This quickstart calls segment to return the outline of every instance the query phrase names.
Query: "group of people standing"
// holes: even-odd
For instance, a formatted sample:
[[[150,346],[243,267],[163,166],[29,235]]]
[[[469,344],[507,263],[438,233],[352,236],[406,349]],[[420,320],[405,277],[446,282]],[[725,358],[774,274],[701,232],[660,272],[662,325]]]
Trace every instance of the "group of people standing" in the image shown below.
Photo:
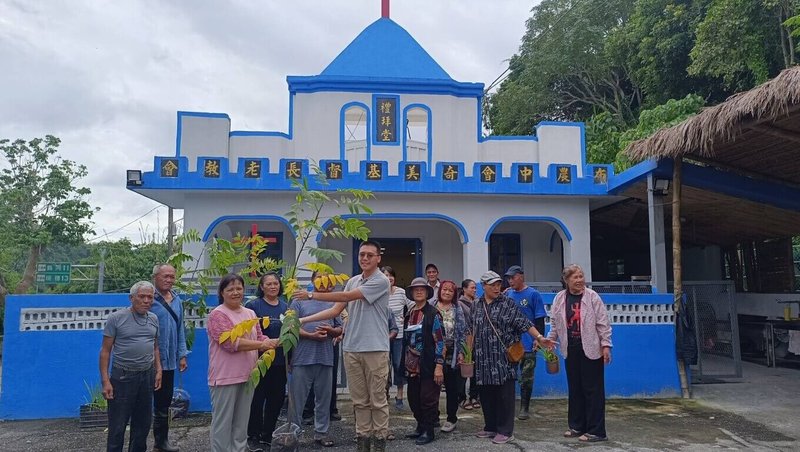
[[[456,429],[458,408],[483,410],[484,428],[475,435],[501,445],[513,440],[516,383],[519,379],[521,400],[517,420],[529,419],[537,347],[558,348],[566,361],[569,396],[568,430],[563,435],[590,442],[606,440],[603,366],[611,361],[611,330],[603,303],[597,293],[585,287],[583,272],[576,264],[566,267],[561,274],[565,289],[556,295],[550,315],[551,328],[547,337],[542,334],[547,315],[539,292],[525,284],[523,268],[513,265],[504,275],[510,287],[503,291],[503,277],[489,270],[479,278],[484,295],[477,297],[477,282],[467,279],[458,286],[451,280],[439,281],[437,266],[428,264],[425,278],[415,278],[407,288],[395,287],[396,274],[391,267],[381,267],[381,244],[368,239],[359,246],[358,260],[362,273],[351,278],[342,291],[299,289],[292,296],[292,308],[297,310],[302,325],[300,340],[291,357],[285,357],[278,342],[282,316],[287,310],[278,273],[267,273],[260,278],[255,299],[244,303],[244,279],[233,274],[222,277],[218,289],[220,303],[208,315],[209,357],[208,381],[212,405],[211,441],[213,451],[256,451],[268,448],[287,390],[287,365],[291,366],[289,414],[293,423],[301,425],[302,410],[310,391],[314,407],[314,439],[320,446],[334,445],[327,434],[335,404],[337,343],[341,341],[342,357],[354,410],[357,451],[384,451],[390,435],[388,384],[397,385],[395,407],[404,409],[404,394],[418,424],[409,436],[420,446],[435,441],[435,428],[448,433]],[[187,369],[185,337],[180,299],[172,289],[176,271],[167,264],[154,268],[154,285],[143,281],[131,288],[131,309],[114,313],[107,321],[100,357],[100,373],[109,407],[108,451],[122,450],[125,426],[131,420],[130,451],[144,451],[152,418],[156,450],[178,451],[168,440],[168,412],[175,372]],[[254,390],[246,384],[260,354],[275,348],[275,361]],[[258,317],[271,319],[266,329],[260,324],[235,341],[219,341],[221,335],[242,321]],[[459,368],[470,346],[476,366],[468,388]],[[510,361],[506,351],[510,345],[521,340],[525,354],[519,363]],[[446,422],[439,424],[439,398],[443,386],[446,392]],[[114,356],[109,374],[109,356]]]

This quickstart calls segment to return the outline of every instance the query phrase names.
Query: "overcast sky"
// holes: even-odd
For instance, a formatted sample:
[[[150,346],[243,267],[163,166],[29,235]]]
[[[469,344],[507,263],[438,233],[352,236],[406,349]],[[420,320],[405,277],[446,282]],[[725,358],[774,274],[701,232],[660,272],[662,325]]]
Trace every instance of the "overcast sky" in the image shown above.
[[[158,208],[138,221],[133,221],[159,205],[125,189],[125,169],[153,170],[153,155],[174,155],[177,110],[223,112],[231,116],[232,130],[286,130],[288,110],[287,75],[318,75],[364,28],[380,17],[380,0],[186,1],[58,1],[0,0],[0,138],[27,139],[52,134],[62,139],[61,155],[88,166],[89,176],[83,183],[92,189],[91,203],[101,209],[94,219],[96,233],[114,238],[128,237],[139,243],[143,234],[165,234],[167,208]],[[507,59],[517,51],[534,0],[393,0],[390,17],[406,29],[451,76],[458,81],[490,83],[507,68]]]

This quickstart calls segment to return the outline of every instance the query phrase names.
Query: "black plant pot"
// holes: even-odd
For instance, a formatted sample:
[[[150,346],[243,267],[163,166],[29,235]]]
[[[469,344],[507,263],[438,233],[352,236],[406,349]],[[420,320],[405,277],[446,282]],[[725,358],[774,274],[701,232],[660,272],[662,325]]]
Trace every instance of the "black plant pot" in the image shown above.
[[[104,428],[108,427],[108,414],[106,409],[99,408],[96,405],[86,404],[80,406],[80,415],[79,422],[80,428]]]

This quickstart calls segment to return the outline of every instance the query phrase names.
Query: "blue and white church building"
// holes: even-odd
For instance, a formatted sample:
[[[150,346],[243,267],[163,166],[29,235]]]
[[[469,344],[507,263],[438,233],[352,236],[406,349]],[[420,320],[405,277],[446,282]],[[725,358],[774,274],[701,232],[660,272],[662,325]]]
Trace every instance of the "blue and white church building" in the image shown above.
[[[289,107],[287,131],[232,131],[230,117],[224,113],[178,111],[175,150],[154,157],[154,166],[128,181],[128,189],[173,208],[184,210],[184,228],[200,230],[203,241],[258,233],[268,239],[270,257],[294,259],[298,244],[284,215],[295,198],[292,183],[306,176],[314,187],[313,165],[318,165],[329,181],[328,189],[363,188],[376,194],[368,203],[375,213],[362,218],[384,247],[382,264],[396,268],[400,287],[423,273],[426,263],[436,263],[444,280],[476,279],[489,268],[501,273],[511,265],[523,265],[528,282],[541,290],[548,305],[552,300],[563,264],[578,263],[592,282],[590,213],[623,199],[616,191],[656,167],[646,163],[617,176],[610,165],[587,164],[584,126],[580,123],[544,122],[536,126],[535,136],[486,136],[482,126],[484,84],[455,81],[409,33],[385,14],[362,32],[316,76],[287,76]],[[126,295],[11,295],[6,311],[0,419],[15,419],[77,416],[88,385],[98,382],[97,359],[105,317],[128,304]],[[664,289],[655,293],[646,282],[642,294],[603,293],[614,329],[614,364],[607,368],[606,388],[609,396],[673,396],[680,393],[675,355],[672,298]],[[209,411],[210,401],[206,381],[208,345],[203,320],[195,316],[196,340],[183,385],[192,395],[192,410]],[[358,273],[352,241],[319,236],[320,246],[347,252],[337,269],[348,274]],[[566,396],[565,374],[548,375],[537,365],[536,395]],[[57,368],[60,376],[31,392],[28,385]],[[655,266],[654,277],[664,279],[663,223],[660,230],[661,260]],[[203,260],[202,243],[186,251]]]

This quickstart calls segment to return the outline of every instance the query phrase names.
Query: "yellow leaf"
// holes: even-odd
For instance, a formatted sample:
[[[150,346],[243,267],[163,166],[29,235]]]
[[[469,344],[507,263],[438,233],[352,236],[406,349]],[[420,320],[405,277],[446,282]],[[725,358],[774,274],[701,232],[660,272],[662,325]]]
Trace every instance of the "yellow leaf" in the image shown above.
[[[337,283],[337,279],[336,275],[330,274],[332,275],[328,275],[327,278],[329,281],[331,287],[335,287]]]
[[[314,279],[314,285],[317,290],[321,289],[327,286],[327,282],[328,281],[323,278],[318,277]]]
[[[338,275],[339,280],[341,284],[345,284],[349,279],[349,275],[343,273]]]
[[[221,333],[219,339],[219,344],[221,344],[227,340],[231,337],[231,332],[227,331]]]
[[[262,329],[265,329],[269,327],[270,323],[270,317],[263,317],[261,321],[262,323]]]

